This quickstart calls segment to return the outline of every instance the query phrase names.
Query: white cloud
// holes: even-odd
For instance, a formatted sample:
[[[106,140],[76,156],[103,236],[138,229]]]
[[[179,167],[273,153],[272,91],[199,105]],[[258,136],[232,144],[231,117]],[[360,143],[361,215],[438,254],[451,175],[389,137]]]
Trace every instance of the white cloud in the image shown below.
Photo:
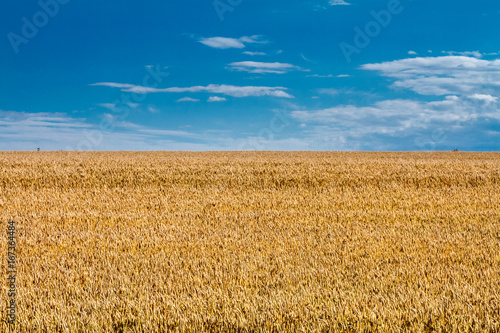
[[[160,111],[160,110],[152,106],[148,106],[148,111],[152,113],[159,113]]]
[[[48,113],[44,112],[40,113],[32,113],[0,110],[0,126],[5,126],[13,124],[27,128],[31,127],[56,128],[68,127],[71,128],[86,128],[90,126],[85,124],[83,119],[72,118],[63,113]]]
[[[116,88],[126,89],[134,87],[135,86],[131,84],[127,84],[108,82],[102,82],[100,83],[90,84],[90,86],[94,86],[95,85],[99,86],[99,85]]]
[[[206,101],[211,102],[220,102],[227,101],[227,99],[222,97],[214,96],[210,96],[208,100]]]
[[[296,121],[297,129],[293,134],[276,133],[271,137],[258,136],[259,128],[252,134],[235,138],[229,136],[229,132],[219,129],[193,132],[174,129],[156,129],[121,121],[116,115],[110,114],[103,115],[115,125],[113,130],[105,131],[100,130],[97,125],[87,123],[85,119],[74,119],[64,114],[54,113],[33,113],[0,111],[0,150],[34,150],[40,146],[42,150],[77,149],[110,150],[240,150],[385,150],[432,149],[437,147],[428,144],[429,140],[443,140],[438,148],[450,149],[457,148],[464,149],[482,147],[500,147],[500,132],[496,129],[500,124],[500,117],[498,100],[490,103],[484,102],[492,98],[485,96],[448,96],[444,99],[432,102],[422,102],[407,100],[386,100],[367,106],[341,105],[330,108],[320,109],[310,111],[302,109],[283,114],[279,124],[286,123],[289,117]],[[87,146],[88,141],[98,142]]]
[[[100,106],[108,109],[112,111],[116,110],[116,105],[112,103],[100,103],[102,104],[97,104]]]
[[[293,65],[292,64],[275,62],[273,63],[260,62],[248,61],[241,62],[234,62],[229,64],[229,68],[240,71],[244,71],[252,73],[268,73],[283,74],[293,70],[301,70],[301,68]]]
[[[266,53],[262,52],[256,52],[246,51],[241,53],[252,56],[259,56],[257,55],[263,56],[267,55]]]
[[[120,108],[123,109],[128,107],[130,110],[135,109],[140,109],[141,105],[138,103],[133,103],[129,102],[124,104],[102,103],[98,104],[98,106],[100,106],[110,110],[114,112],[118,111]]]
[[[422,105],[418,102],[406,100],[388,100],[379,102],[372,106],[361,107],[352,105],[342,105],[324,109],[309,111],[292,111],[291,116],[298,121],[306,123],[310,123],[333,124],[339,127],[348,128],[351,130],[358,131],[362,130],[363,133],[378,132],[393,132],[398,130],[402,130],[406,127],[402,124],[414,114],[419,114]]]
[[[442,53],[450,55],[467,56],[467,57],[471,56],[473,57],[480,58],[484,55],[478,51],[467,51],[463,52],[451,51],[442,51]]]
[[[198,102],[201,100],[197,99],[196,99],[188,97],[185,97],[178,99],[177,102]]]
[[[198,134],[180,130],[158,130],[127,122],[112,114],[104,114],[103,118],[113,126],[105,130],[94,124],[87,123],[85,119],[72,118],[62,113],[32,113],[0,110],[0,150],[34,150],[39,147],[43,150],[163,150],[168,149],[172,150],[187,149],[202,149],[209,146],[203,144],[207,137],[204,133]],[[185,138],[191,140],[199,140],[201,143],[184,143],[178,144],[178,139],[174,141],[165,137],[176,138]]]
[[[350,75],[344,74],[337,75],[335,76],[331,74],[325,75],[314,74],[312,75],[308,75],[305,77],[310,77],[327,78],[332,78],[334,77],[339,78],[343,78],[350,77]]]
[[[339,105],[328,108],[312,110],[295,110],[290,113],[291,117],[299,123],[309,125],[302,132],[305,136],[304,141],[314,145],[314,149],[355,150],[362,149],[379,150],[410,149],[425,150],[457,148],[474,149],[493,145],[500,148],[499,131],[494,129],[500,126],[500,96],[500,60],[489,61],[466,56],[447,56],[442,57],[412,58],[375,64],[365,64],[362,69],[379,71],[383,76],[394,79],[393,88],[408,89],[423,95],[444,96],[434,101],[424,101],[400,99],[380,101],[367,106],[353,105]],[[340,92],[334,89],[321,89],[316,92],[334,95]]]
[[[99,83],[89,84],[92,86],[104,86],[118,88],[125,92],[142,94],[155,93],[179,93],[190,92],[188,93],[204,92],[220,94],[223,94],[234,97],[248,97],[253,96],[257,97],[264,96],[268,96],[286,98],[294,98],[286,92],[287,88],[283,87],[248,86],[241,86],[225,85],[211,84],[207,86],[197,86],[181,88],[179,87],[163,88],[163,89],[126,84],[107,82],[101,82]]]
[[[307,75],[307,77],[311,77],[326,78],[331,78],[335,77],[331,74],[325,75],[314,74],[312,75]]]
[[[471,95],[477,93],[481,94],[498,95],[500,92],[500,60],[486,60],[462,56],[443,56],[441,57],[419,57],[393,61],[389,62],[363,65],[362,69],[380,71],[382,75],[388,77],[396,79],[392,86],[394,88],[400,88],[409,89],[423,95]]]
[[[215,37],[211,38],[205,38],[200,40],[200,43],[213,48],[225,49],[232,48],[245,48],[245,45],[238,39],[230,38],[218,37]]]
[[[312,63],[314,62],[306,57],[305,56],[302,52],[300,55],[302,59],[308,62]]]
[[[311,129],[307,134],[310,141],[317,143],[320,148],[323,140],[330,140],[343,149],[376,149],[402,147],[417,149],[425,149],[424,144],[435,141],[439,141],[434,133],[438,130],[442,133],[442,141],[438,144],[466,146],[472,144],[469,137],[463,137],[463,133],[475,132],[474,136],[475,144],[482,145],[481,140],[487,137],[492,141],[492,135],[499,135],[498,131],[489,134],[481,130],[482,126],[489,128],[495,124],[500,124],[499,104],[478,104],[469,98],[456,96],[447,96],[446,99],[430,102],[397,99],[381,101],[369,106],[341,105],[324,109],[291,111],[291,117],[300,123],[308,124]],[[454,135],[457,141],[449,140]],[[482,101],[489,99],[481,96]],[[340,142],[337,138],[343,138]]]
[[[261,40],[261,36],[257,35],[254,35],[249,37],[247,36],[241,37],[240,40],[245,43],[254,43],[263,44],[267,44],[268,42],[264,40]]]
[[[407,52],[409,53],[407,54],[412,55],[417,55],[417,52],[411,50]]]
[[[205,45],[213,48],[222,49],[236,48],[241,49],[246,47],[245,43],[246,44],[255,43],[260,43],[264,44],[268,42],[261,40],[259,35],[250,36],[250,37],[246,36],[239,38],[216,37],[206,38],[202,38],[198,41]]]
[[[234,138],[228,136],[232,131],[219,129],[190,132],[182,130],[160,129],[155,129],[135,124],[128,123],[124,126],[116,126],[121,120],[115,115],[107,114],[103,117],[114,125],[113,129],[103,130],[97,125],[87,123],[85,119],[75,119],[61,113],[32,113],[0,110],[0,150],[35,150],[39,147],[42,151],[53,150],[98,150],[157,151],[161,150],[174,151],[202,151],[252,149],[264,150],[290,150],[306,148],[302,140],[293,138],[275,139],[253,135]]]
[[[0,110],[0,150],[34,150],[38,148],[45,150],[50,146],[49,150],[55,148],[49,144],[57,142],[59,144],[70,142],[76,142],[84,138],[84,133],[89,131],[93,127],[85,123],[85,119],[72,118],[63,113],[34,113],[10,111],[4,111]]]
[[[448,147],[456,144],[462,147],[481,147],[486,142],[495,142],[494,137],[498,137],[498,131],[490,129],[500,125],[500,105],[498,96],[500,92],[500,60],[484,60],[472,57],[458,56],[445,56],[441,57],[419,57],[361,66],[364,70],[378,70],[383,76],[395,79],[392,88],[408,89],[422,95],[446,96],[434,101],[402,100],[398,99],[381,101],[369,106],[341,105],[323,109],[308,111],[299,110],[291,112],[291,116],[300,123],[309,124],[309,140],[321,146],[321,137],[333,142],[340,147],[351,149],[393,149],[399,147],[418,149],[434,149],[440,145]],[[338,94],[338,90],[320,89],[320,93]]]
[[[470,97],[473,99],[475,99],[484,101],[488,103],[492,103],[497,101],[498,99],[498,97],[494,97],[490,95],[482,94],[475,94]]]
[[[331,6],[340,5],[350,5],[352,4],[348,3],[344,0],[330,0],[329,3]]]

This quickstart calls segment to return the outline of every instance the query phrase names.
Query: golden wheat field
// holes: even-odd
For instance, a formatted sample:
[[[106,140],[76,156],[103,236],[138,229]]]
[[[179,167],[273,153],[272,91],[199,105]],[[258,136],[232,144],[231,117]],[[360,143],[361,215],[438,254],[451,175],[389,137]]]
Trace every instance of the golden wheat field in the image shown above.
[[[0,331],[39,332],[164,332],[168,331],[313,332],[500,332],[500,153],[459,153],[208,152],[198,153],[168,152],[1,152],[0,157],[0,201],[2,228],[0,239],[3,256],[7,256],[7,221],[16,221],[17,308],[15,326],[7,324],[7,282],[3,277]],[[5,274],[7,258],[0,259],[0,269]]]

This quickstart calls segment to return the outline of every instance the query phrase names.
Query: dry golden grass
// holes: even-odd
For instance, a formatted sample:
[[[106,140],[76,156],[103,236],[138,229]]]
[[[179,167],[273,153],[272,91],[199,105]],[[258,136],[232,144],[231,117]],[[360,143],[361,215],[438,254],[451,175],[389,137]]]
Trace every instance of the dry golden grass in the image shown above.
[[[3,256],[7,253],[7,220],[17,221],[18,290],[17,331],[82,332],[118,331],[129,332],[201,331],[306,331],[451,332],[500,331],[500,153],[253,153],[163,153],[128,153],[4,152],[0,154],[0,209],[2,216],[0,239]],[[5,302],[2,303],[0,331],[7,331]],[[7,286],[3,277],[1,298],[6,300]],[[6,272],[6,257],[0,259],[0,272]]]

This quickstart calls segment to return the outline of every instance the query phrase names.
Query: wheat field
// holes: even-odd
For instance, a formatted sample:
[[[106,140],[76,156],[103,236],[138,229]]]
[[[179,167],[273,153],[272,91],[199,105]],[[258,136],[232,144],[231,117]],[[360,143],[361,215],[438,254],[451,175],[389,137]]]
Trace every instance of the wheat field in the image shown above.
[[[0,152],[1,261],[0,270],[6,273],[7,221],[17,222],[17,300],[16,325],[7,324],[6,301],[2,302],[0,332],[164,332],[168,331],[309,332],[500,332],[500,153],[427,152],[423,153],[259,152]],[[2,300],[7,298],[8,285],[2,278]]]

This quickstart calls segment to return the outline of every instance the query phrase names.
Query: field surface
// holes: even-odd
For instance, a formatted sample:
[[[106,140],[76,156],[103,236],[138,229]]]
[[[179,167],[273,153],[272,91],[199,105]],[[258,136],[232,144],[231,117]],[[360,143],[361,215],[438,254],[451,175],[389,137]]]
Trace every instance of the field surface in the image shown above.
[[[209,152],[205,153],[129,152],[104,153],[32,152],[0,152],[1,274],[0,331],[7,332],[7,221],[16,221],[17,313],[15,332],[59,332],[272,331],[459,332],[500,332],[500,153],[417,153]]]

